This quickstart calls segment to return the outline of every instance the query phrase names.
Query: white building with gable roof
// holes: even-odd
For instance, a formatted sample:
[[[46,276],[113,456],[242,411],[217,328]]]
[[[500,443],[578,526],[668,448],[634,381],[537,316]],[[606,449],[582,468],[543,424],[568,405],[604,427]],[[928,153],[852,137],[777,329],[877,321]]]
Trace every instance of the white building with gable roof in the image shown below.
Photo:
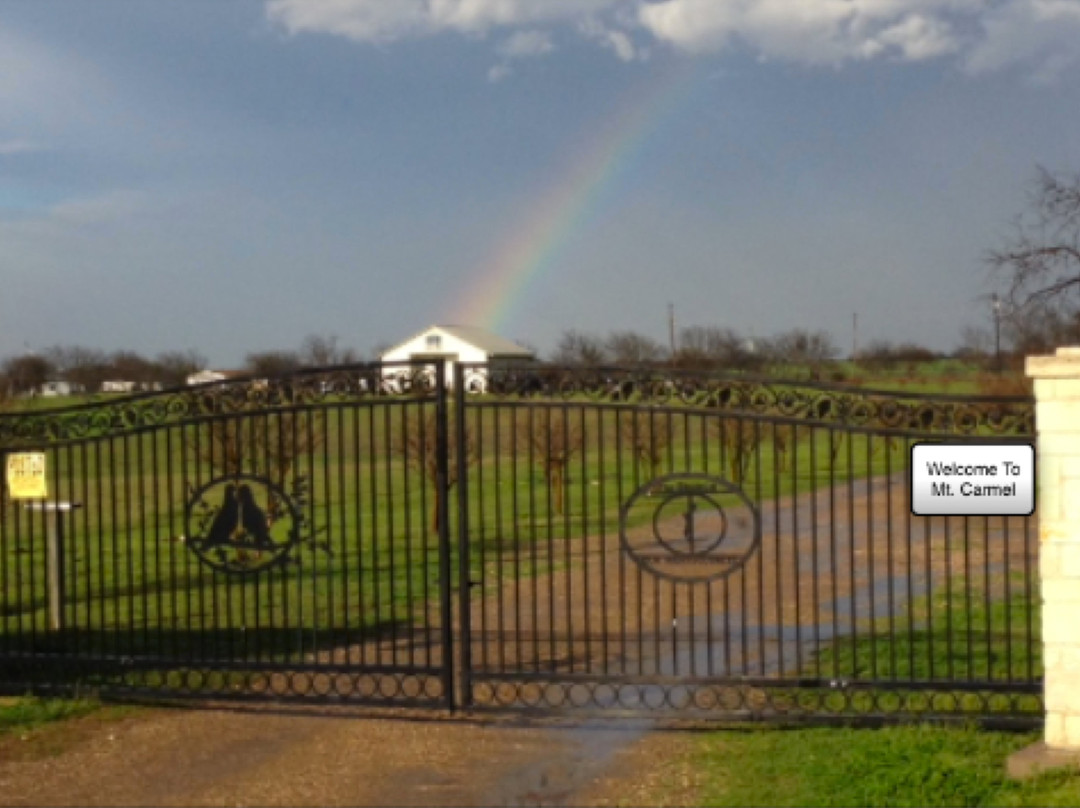
[[[480,327],[455,325],[434,325],[381,354],[380,359],[386,363],[432,360],[432,364],[425,367],[430,378],[434,377],[434,362],[445,362],[447,385],[453,385],[454,362],[481,363],[489,367],[505,362],[531,361],[536,358],[532,351]],[[400,367],[385,367],[382,376],[391,388],[399,392],[403,390],[409,376],[408,370]],[[487,369],[477,367],[466,370],[465,386],[471,392],[486,391]]]

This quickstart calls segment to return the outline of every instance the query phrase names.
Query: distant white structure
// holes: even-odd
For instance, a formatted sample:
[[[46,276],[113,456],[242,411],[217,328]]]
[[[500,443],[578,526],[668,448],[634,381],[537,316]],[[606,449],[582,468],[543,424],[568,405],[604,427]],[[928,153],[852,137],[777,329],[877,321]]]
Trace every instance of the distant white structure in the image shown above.
[[[119,380],[111,380],[101,382],[101,393],[113,393],[128,394],[141,391],[159,391],[163,388],[160,382],[139,382]]]
[[[186,379],[187,385],[191,386],[213,382],[219,382],[247,375],[247,371],[235,370],[221,370],[205,369],[189,375]]]
[[[80,385],[64,380],[49,380],[44,383],[38,388],[31,393],[31,395],[46,397],[68,396],[78,394],[84,392],[84,388]]]
[[[485,392],[487,385],[487,369],[500,363],[536,359],[532,351],[482,328],[472,326],[450,325],[434,325],[381,354],[383,363],[432,360],[425,368],[426,373],[433,381],[435,363],[441,361],[445,364],[447,384],[453,385],[454,362],[481,363],[487,367],[468,368],[464,382],[469,392]],[[385,367],[382,372],[384,384],[397,393],[403,391],[409,372],[404,368]]]
[[[101,393],[133,393],[137,388],[137,383],[131,381],[110,380],[101,382]]]

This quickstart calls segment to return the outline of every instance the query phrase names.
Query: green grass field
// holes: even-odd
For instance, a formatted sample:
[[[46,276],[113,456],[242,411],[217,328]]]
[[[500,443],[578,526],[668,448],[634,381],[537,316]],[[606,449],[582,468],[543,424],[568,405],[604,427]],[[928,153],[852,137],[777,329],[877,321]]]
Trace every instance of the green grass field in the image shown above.
[[[896,681],[974,679],[989,682],[1033,679],[1042,675],[1041,645],[1038,634],[1041,622],[1039,593],[1026,591],[1022,577],[1013,572],[1008,598],[1000,596],[1005,589],[1000,583],[989,599],[979,584],[957,578],[949,587],[940,586],[932,597],[920,598],[913,607],[879,626],[879,631],[851,642],[837,642],[823,654],[823,667],[851,671],[856,678]]]
[[[21,733],[52,723],[91,714],[101,709],[100,701],[81,699],[42,699],[28,696],[8,698],[0,700],[0,737],[6,734]]]
[[[1005,774],[1005,758],[1038,739],[1035,733],[986,732],[970,728],[920,725],[888,727],[876,730],[840,729],[804,729],[785,731],[714,732],[694,738],[691,755],[666,764],[668,769],[693,782],[691,804],[706,806],[906,806],[1073,806],[1080,803],[1080,775],[1074,769],[1051,772],[1025,782],[1010,781]],[[670,774],[641,797],[647,804],[666,805],[666,794],[677,789]]]

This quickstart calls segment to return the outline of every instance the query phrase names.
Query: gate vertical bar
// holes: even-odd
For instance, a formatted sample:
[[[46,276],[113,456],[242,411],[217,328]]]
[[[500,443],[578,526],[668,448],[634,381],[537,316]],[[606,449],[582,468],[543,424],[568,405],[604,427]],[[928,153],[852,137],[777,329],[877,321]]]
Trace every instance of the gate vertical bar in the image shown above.
[[[445,702],[448,710],[452,712],[456,708],[455,692],[451,576],[452,572],[448,501],[450,492],[449,463],[448,405],[444,361],[438,361],[435,365],[436,391],[436,488],[439,552],[440,606],[442,621],[442,642],[443,646],[442,675]]]
[[[465,393],[464,370],[460,362],[455,362],[453,381],[456,477],[458,513],[459,608],[460,674],[461,697],[459,703],[467,709],[472,703],[471,658],[471,593],[469,539],[468,441],[465,408]]]

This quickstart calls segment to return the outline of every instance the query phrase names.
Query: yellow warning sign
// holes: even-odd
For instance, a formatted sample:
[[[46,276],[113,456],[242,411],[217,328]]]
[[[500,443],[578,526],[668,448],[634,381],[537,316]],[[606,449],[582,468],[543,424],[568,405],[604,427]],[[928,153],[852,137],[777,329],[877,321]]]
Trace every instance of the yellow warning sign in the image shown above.
[[[7,456],[7,465],[6,476],[9,493],[12,499],[43,499],[47,497],[46,473],[46,455],[42,453],[14,453]]]

